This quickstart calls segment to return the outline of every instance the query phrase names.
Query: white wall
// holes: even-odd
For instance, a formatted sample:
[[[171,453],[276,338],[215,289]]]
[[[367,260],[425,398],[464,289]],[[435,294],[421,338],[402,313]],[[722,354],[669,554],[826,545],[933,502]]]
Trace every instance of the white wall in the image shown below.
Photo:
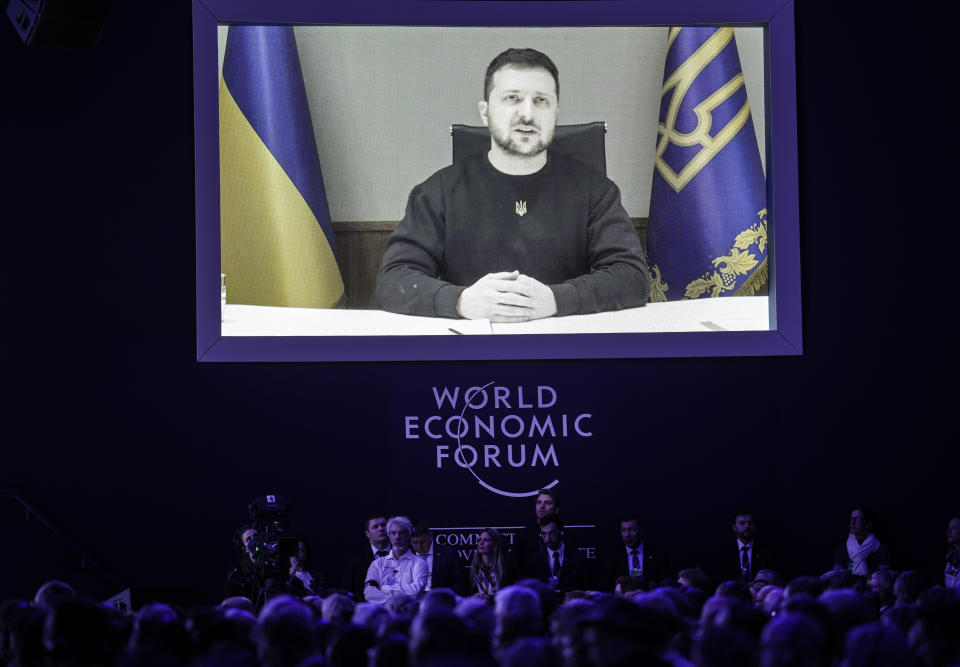
[[[339,221],[400,220],[411,188],[451,161],[450,123],[480,124],[477,110],[486,66],[496,54],[509,47],[531,47],[546,53],[557,65],[560,76],[560,123],[607,121],[607,172],[622,191],[624,206],[632,217],[647,217],[667,35],[666,27],[518,28],[334,26],[302,26],[295,29],[332,219]],[[764,157],[763,28],[737,28],[735,32],[762,157]],[[227,27],[220,26],[221,64]]]

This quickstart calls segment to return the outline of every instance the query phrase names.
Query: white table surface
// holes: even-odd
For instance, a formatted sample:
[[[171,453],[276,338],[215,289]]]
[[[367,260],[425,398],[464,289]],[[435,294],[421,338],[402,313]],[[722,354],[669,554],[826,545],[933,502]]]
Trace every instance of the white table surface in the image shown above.
[[[504,324],[492,323],[486,320],[470,320],[408,316],[372,310],[291,308],[227,304],[221,328],[222,336],[337,336],[398,335],[453,335],[460,334],[479,335],[585,333],[744,331],[770,330],[768,297],[721,297],[717,298],[649,304],[641,308],[585,315],[547,318],[524,323]]]

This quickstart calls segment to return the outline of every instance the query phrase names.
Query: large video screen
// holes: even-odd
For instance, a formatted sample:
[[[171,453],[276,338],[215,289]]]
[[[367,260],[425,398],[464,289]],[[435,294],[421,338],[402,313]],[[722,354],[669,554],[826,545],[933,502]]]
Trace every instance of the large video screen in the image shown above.
[[[516,3],[507,17],[492,3],[419,3],[327,9],[286,2],[269,9],[195,4],[198,360],[293,361],[632,357],[794,354],[801,353],[793,38],[792,14],[772,8],[681,5],[651,11],[604,3]],[[534,49],[556,65],[554,109],[531,111],[530,133],[539,136],[555,121],[554,141],[543,150],[546,167],[533,174],[510,174],[505,189],[541,178],[532,195],[504,192],[508,206],[488,202],[500,193],[477,181],[484,168],[500,179],[496,153],[513,155],[497,136],[500,122],[512,133],[523,95],[501,90],[483,79],[491,60],[509,49]],[[467,311],[463,299],[480,291],[482,271],[497,275],[498,303],[545,288],[555,310],[532,317],[501,317],[501,312],[535,312],[532,308]],[[570,171],[564,158],[588,161],[565,133],[601,126],[596,176]],[[451,127],[491,124],[490,150],[456,162]],[[483,247],[484,230],[496,224],[503,253]],[[587,257],[579,268],[566,267],[566,255]]]

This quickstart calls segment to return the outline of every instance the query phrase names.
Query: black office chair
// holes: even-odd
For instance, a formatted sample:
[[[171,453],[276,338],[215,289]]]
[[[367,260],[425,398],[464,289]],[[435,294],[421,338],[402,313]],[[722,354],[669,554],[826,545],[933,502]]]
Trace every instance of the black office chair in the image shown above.
[[[572,125],[558,125],[550,149],[558,151],[592,165],[606,175],[605,146],[606,123],[601,121],[591,123]],[[490,135],[487,127],[455,124],[450,126],[453,148],[453,162],[455,163],[471,155],[486,153],[490,148]]]

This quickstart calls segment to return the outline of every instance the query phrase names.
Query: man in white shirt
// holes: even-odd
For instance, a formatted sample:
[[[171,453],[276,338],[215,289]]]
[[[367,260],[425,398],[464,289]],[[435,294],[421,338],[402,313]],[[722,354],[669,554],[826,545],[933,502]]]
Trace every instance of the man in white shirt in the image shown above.
[[[407,595],[416,598],[425,590],[429,576],[429,568],[425,559],[417,557],[410,548],[413,529],[412,522],[405,516],[395,516],[388,520],[386,526],[391,549],[387,555],[376,558],[368,568],[364,591],[365,601],[384,605],[393,595]]]

